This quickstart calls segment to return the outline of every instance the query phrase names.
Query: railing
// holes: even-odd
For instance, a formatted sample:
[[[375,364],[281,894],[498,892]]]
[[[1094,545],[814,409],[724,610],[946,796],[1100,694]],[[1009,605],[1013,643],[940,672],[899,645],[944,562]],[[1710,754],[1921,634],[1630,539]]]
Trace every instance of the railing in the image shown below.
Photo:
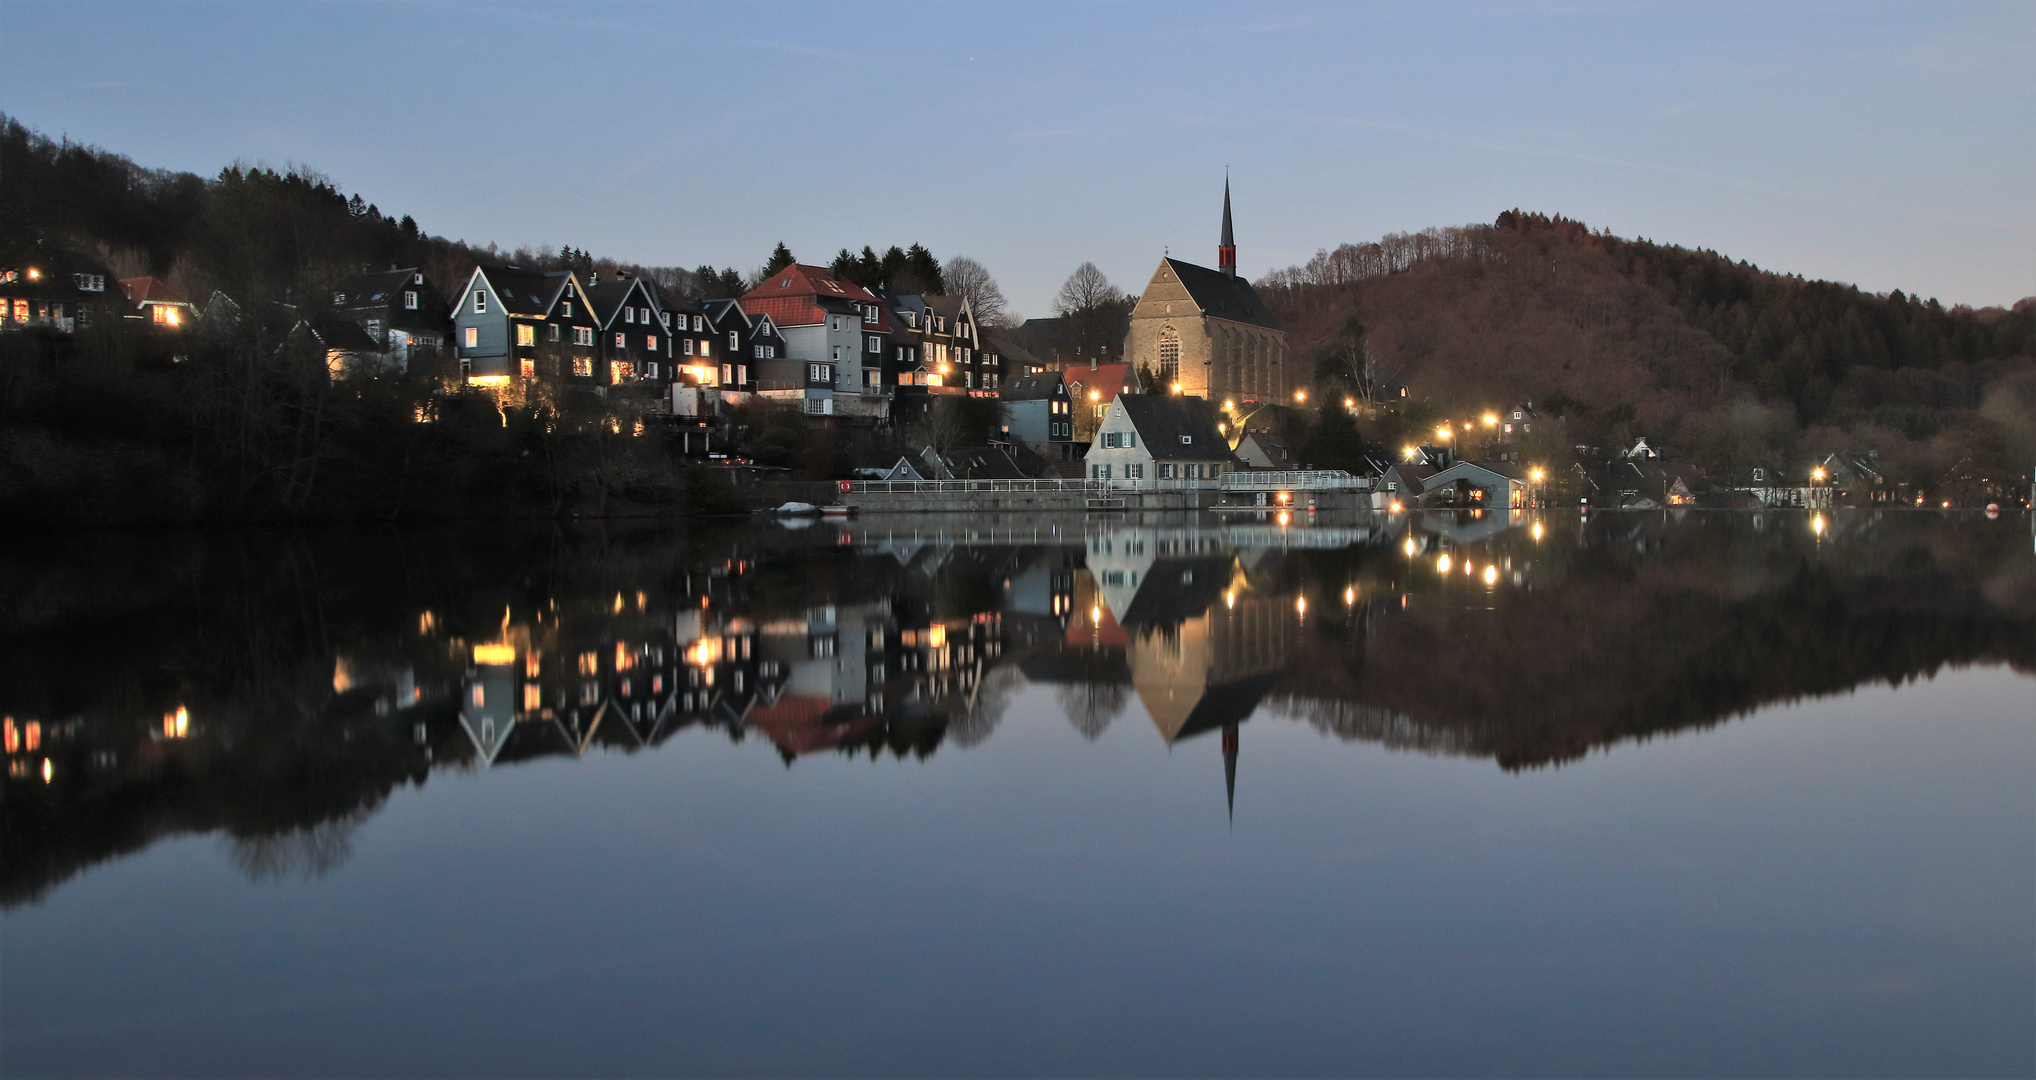
[[[1343,470],[1284,470],[1280,471],[1248,471],[1228,473],[1222,479],[1222,489],[1226,491],[1364,491],[1372,489],[1372,482],[1367,478],[1359,478]]]
[[[892,493],[937,494],[974,491],[1031,492],[1055,492],[1093,494],[1132,492],[1163,492],[1218,489],[1221,479],[1147,479],[1139,480],[1078,478],[1045,478],[1041,479],[994,479],[895,481],[873,480],[843,481],[845,493]]]

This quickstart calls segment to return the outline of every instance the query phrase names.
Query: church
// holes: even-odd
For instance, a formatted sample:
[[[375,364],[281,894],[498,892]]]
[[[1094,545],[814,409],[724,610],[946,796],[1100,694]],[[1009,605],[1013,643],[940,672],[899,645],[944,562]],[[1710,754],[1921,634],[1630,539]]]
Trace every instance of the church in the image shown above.
[[[1173,258],[1163,258],[1131,314],[1124,354],[1135,370],[1154,372],[1160,389],[1211,400],[1282,401],[1288,395],[1285,333],[1246,279],[1238,275],[1228,183],[1226,179],[1218,266],[1215,270]]]

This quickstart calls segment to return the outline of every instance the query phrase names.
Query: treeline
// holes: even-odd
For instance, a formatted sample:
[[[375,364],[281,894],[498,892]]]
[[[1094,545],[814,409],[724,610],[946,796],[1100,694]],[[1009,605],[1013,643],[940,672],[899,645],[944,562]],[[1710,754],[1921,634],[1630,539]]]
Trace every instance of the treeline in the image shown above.
[[[1258,285],[1288,326],[1297,357],[1310,372],[1351,369],[1353,329],[1376,378],[1407,383],[1413,412],[1423,421],[1533,401],[1573,444],[1609,445],[1645,435],[1693,465],[1722,473],[1761,463],[1780,465],[1838,450],[1878,451],[1904,480],[1927,486],[1950,472],[2026,476],[2036,455],[2036,297],[2008,309],[1952,307],[1899,292],[1878,296],[1848,285],[1777,274],[1711,252],[1613,236],[1564,217],[1510,210],[1491,224],[1428,230],[1319,252],[1309,263],[1273,272]]]

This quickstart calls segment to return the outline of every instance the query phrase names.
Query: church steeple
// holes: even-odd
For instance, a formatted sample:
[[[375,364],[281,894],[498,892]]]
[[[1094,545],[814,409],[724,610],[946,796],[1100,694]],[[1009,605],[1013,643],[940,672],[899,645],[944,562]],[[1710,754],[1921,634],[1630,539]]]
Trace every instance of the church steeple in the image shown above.
[[[1229,183],[1226,174],[1221,236],[1219,244],[1218,267],[1226,276],[1235,278],[1236,274],[1236,251],[1232,223]]]

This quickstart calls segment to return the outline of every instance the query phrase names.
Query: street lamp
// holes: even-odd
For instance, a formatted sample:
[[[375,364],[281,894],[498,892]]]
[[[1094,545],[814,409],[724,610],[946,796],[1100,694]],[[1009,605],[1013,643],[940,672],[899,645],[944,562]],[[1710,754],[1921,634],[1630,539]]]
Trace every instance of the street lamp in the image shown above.
[[[1445,424],[1436,428],[1436,434],[1439,441],[1447,441],[1451,438],[1453,433],[1451,428]]]
[[[1296,402],[1305,403],[1307,396],[1307,392],[1304,390],[1297,390],[1294,395]]]
[[[1486,413],[1483,417],[1483,422],[1486,427],[1495,427],[1498,423],[1498,418],[1496,414],[1490,413]]]

